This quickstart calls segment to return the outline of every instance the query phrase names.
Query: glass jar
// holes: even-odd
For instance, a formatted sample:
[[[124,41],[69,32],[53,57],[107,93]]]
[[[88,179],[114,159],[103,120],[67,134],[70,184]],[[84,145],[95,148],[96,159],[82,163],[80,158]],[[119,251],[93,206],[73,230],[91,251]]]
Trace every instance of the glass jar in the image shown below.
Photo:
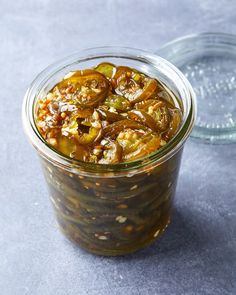
[[[25,130],[31,142],[37,151],[41,161],[51,200],[61,230],[68,238],[90,252],[101,255],[123,255],[145,247],[158,238],[170,222],[171,210],[176,187],[183,145],[192,129],[195,118],[195,95],[189,83],[179,70],[165,60],[159,57],[140,50],[116,47],[105,47],[85,50],[64,59],[48,67],[37,76],[26,93],[23,105],[23,122]],[[181,127],[175,136],[161,149],[141,159],[126,163],[114,164],[100,164],[88,163],[66,157],[50,147],[37,130],[34,119],[36,101],[41,98],[70,71],[93,67],[102,62],[109,62],[119,65],[124,65],[132,67],[160,80],[173,92],[183,112],[183,119]]]

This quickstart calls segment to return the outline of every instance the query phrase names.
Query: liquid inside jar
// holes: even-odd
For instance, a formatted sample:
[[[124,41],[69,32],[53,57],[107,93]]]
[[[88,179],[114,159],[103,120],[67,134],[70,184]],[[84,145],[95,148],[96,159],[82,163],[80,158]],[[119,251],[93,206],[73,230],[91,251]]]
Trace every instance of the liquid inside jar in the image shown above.
[[[35,120],[38,130],[46,142],[55,150],[70,158],[97,164],[114,164],[133,161],[144,157],[164,147],[179,129],[182,121],[182,112],[177,99],[168,87],[161,82],[140,72],[135,69],[124,66],[118,66],[108,63],[102,63],[92,69],[80,70],[70,73],[61,81],[54,86],[45,98],[39,100],[36,105]],[[109,177],[97,175],[81,175],[76,171],[68,171],[42,157],[42,163],[46,180],[49,186],[50,198],[54,207],[59,225],[64,234],[71,240],[90,252],[101,255],[121,255],[129,253],[144,247],[153,241],[164,231],[170,220],[170,212],[176,185],[182,150],[181,148],[176,154],[166,161],[134,175],[125,175],[118,177],[110,172]]]

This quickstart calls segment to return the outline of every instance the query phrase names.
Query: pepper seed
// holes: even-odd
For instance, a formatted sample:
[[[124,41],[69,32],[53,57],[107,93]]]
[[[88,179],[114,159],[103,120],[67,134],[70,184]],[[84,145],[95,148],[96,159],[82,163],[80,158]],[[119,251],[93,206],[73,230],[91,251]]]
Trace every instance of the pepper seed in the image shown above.
[[[138,188],[138,185],[135,185],[131,187],[130,190],[133,190]]]
[[[154,235],[153,237],[156,238],[158,235],[160,231],[161,230],[157,230]]]
[[[106,240],[109,239],[105,236],[99,236],[99,239],[102,240]]]
[[[117,222],[122,223],[126,222],[127,218],[128,217],[121,216],[117,216],[116,219]]]

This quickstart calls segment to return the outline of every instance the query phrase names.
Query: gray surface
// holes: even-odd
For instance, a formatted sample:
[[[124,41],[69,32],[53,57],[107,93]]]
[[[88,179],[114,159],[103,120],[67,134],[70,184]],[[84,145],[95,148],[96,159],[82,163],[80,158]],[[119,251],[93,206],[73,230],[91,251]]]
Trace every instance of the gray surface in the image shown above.
[[[37,73],[54,60],[79,49],[99,45],[127,45],[154,51],[161,44],[183,34],[203,31],[218,30],[228,32],[236,32],[236,0],[180,1],[121,1],[55,1],[22,1],[0,0],[0,68],[1,86],[0,97],[1,105],[0,128],[1,171],[0,199],[1,203],[0,216],[0,295],[22,295],[109,294],[143,295],[148,294],[236,294],[236,146],[211,146],[189,141],[186,145],[176,197],[172,223],[163,237],[151,247],[138,253],[126,257],[114,258],[102,258],[91,255],[73,246],[61,235],[56,227],[39,164],[35,153],[26,140],[21,127],[20,113],[22,98],[27,87]]]

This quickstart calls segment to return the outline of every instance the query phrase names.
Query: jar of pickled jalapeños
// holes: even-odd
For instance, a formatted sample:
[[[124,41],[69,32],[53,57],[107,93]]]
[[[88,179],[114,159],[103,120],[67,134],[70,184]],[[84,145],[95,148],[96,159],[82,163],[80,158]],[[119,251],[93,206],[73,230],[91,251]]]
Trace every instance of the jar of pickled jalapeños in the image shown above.
[[[192,88],[182,73],[166,60],[141,50],[115,47],[105,47],[85,50],[64,59],[50,66],[38,75],[26,93],[23,105],[23,122],[26,133],[38,153],[49,190],[49,194],[59,226],[65,236],[89,252],[101,255],[123,255],[145,247],[157,239],[163,232],[170,222],[172,205],[176,187],[183,146],[193,127],[195,116],[195,97]]]

